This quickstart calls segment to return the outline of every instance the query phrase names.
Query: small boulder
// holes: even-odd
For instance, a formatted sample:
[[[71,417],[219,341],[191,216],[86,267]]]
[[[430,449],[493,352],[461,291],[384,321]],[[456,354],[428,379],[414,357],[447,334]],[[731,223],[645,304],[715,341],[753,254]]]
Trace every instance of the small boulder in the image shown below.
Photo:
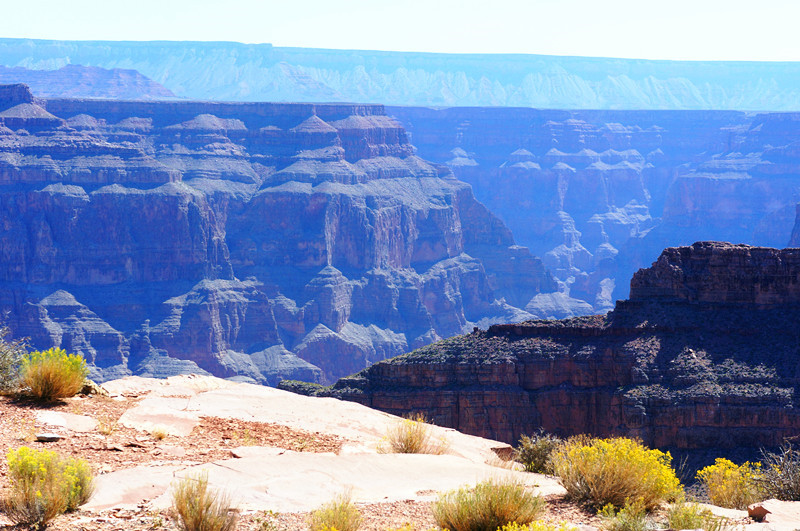
[[[50,432],[45,432],[41,433],[37,433],[35,436],[37,442],[56,442],[62,439],[63,437],[62,435]]]
[[[775,499],[770,499],[764,501],[752,504],[748,508],[748,515],[755,520],[766,523],[777,524],[797,524],[800,520],[800,502],[794,501],[783,501]]]

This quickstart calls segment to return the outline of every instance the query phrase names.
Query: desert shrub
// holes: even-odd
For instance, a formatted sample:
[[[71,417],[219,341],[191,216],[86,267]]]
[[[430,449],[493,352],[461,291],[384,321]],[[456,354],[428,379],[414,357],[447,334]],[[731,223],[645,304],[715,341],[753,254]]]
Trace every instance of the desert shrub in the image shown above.
[[[513,522],[524,525],[534,521],[543,511],[545,503],[541,497],[533,495],[523,484],[510,480],[488,480],[478,484],[473,488],[464,488],[444,494],[435,503],[432,508],[435,521],[439,527],[453,531],[496,531],[498,528]]]
[[[760,487],[761,464],[746,462],[741,465],[737,465],[725,458],[717,458],[714,465],[710,465],[698,471],[697,476],[706,492],[712,504],[724,507],[740,509],[746,509],[748,505],[756,502],[763,498],[763,493]]]
[[[27,447],[22,447],[7,454],[8,472],[10,483],[10,490],[2,505],[9,518],[16,523],[42,528],[59,513],[75,509],[89,499],[93,490],[93,477],[88,464],[83,460],[71,458],[62,458],[55,452],[47,450],[34,450]]]
[[[761,474],[757,480],[762,490],[767,498],[775,498],[787,501],[800,501],[800,451],[787,443],[781,447],[777,453],[767,452],[763,454]]]
[[[675,499],[683,491],[671,465],[671,454],[647,448],[638,441],[629,438],[591,439],[584,437],[576,437],[567,441],[552,457],[554,471],[573,500],[597,508],[610,504],[616,507],[623,507],[630,502],[640,502],[646,511],[652,510],[664,501]]]
[[[727,519],[715,515],[708,510],[696,503],[688,503],[683,501],[674,504],[668,509],[667,516],[667,524],[670,529],[701,529],[705,531],[717,531],[725,528],[727,524]]]
[[[403,419],[388,429],[385,437],[377,449],[381,453],[404,453],[441,455],[447,451],[448,447],[447,441],[443,439],[434,439],[430,432],[430,426],[423,415],[420,414]]]
[[[563,443],[562,439],[547,433],[542,430],[539,430],[531,436],[522,435],[517,446],[514,451],[514,459],[523,465],[528,472],[543,473],[552,473],[551,456],[559,447]]]
[[[19,365],[23,355],[27,352],[26,347],[26,342],[24,339],[12,340],[7,339],[11,332],[7,326],[0,326],[0,392],[8,392],[13,390],[18,386],[19,370]]]
[[[598,513],[602,520],[602,529],[605,531],[645,531],[647,528],[647,514],[644,505],[641,501],[630,503],[626,503],[622,508],[617,511],[614,505],[610,504],[605,505]]]
[[[358,509],[352,502],[349,494],[342,494],[310,514],[309,519],[309,529],[312,531],[328,531],[332,530],[341,531],[356,531],[361,524],[361,515]]]
[[[238,518],[238,513],[232,507],[228,496],[210,488],[207,473],[202,473],[195,476],[187,477],[179,481],[173,490],[172,499],[172,508],[179,520],[180,528],[186,531],[231,531],[235,528]]]
[[[23,356],[21,362],[20,374],[21,384],[32,396],[44,400],[49,400],[74,396],[81,390],[88,372],[87,364],[81,355],[68,354],[61,348],[52,348],[45,351],[35,351]]]

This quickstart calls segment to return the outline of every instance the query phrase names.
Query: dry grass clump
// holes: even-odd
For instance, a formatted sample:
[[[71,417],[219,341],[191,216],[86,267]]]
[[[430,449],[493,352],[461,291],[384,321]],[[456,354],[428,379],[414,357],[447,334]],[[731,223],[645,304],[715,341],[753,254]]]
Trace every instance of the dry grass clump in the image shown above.
[[[601,509],[598,514],[603,519],[602,526],[603,531],[646,531],[647,527],[647,513],[642,502],[636,502],[632,503],[627,503],[618,511],[614,505],[608,504]]]
[[[609,504],[619,508],[632,503],[640,503],[647,512],[664,502],[676,499],[682,494],[682,487],[671,466],[671,454],[646,448],[639,441],[625,438],[595,439],[576,437],[567,441],[552,457],[554,473],[559,476],[569,496],[576,501],[599,509]]]
[[[473,488],[464,488],[444,494],[435,503],[432,508],[435,521],[439,527],[453,531],[495,531],[501,527],[514,522],[524,525],[532,522],[544,511],[545,501],[539,496],[535,496],[521,483],[511,480],[488,480],[478,484]]]
[[[712,504],[724,507],[740,509],[746,509],[748,505],[759,501],[764,498],[764,493],[761,487],[761,464],[746,462],[741,465],[737,465],[725,458],[717,458],[714,465],[708,466],[697,472],[697,476],[705,489]]]
[[[13,522],[30,526],[37,529],[44,528],[48,522],[63,512],[75,510],[89,499],[93,491],[93,477],[89,464],[80,459],[62,458],[55,452],[47,450],[34,450],[27,447],[22,447],[7,454],[10,484],[9,494],[2,502],[3,510]]]
[[[182,479],[174,488],[172,498],[172,509],[178,517],[181,529],[185,531],[231,531],[235,529],[238,518],[238,512],[232,508],[229,497],[210,488],[207,473],[200,474]]]
[[[311,513],[309,517],[309,527],[310,531],[355,531],[360,527],[362,520],[360,512],[352,502],[349,494],[343,494],[338,496],[328,503]]]
[[[672,529],[701,529],[705,531],[720,531],[726,528],[728,523],[727,519],[715,515],[708,510],[696,503],[679,502],[672,505],[667,512],[667,525]]]
[[[434,439],[430,432],[430,426],[423,414],[419,414],[403,419],[395,425],[389,428],[385,437],[378,448],[379,453],[404,453],[440,455],[446,453],[449,446],[445,439]]]
[[[514,450],[514,459],[523,465],[526,471],[535,473],[550,474],[553,472],[551,460],[552,454],[563,444],[563,440],[542,430],[539,430],[531,436],[522,435],[517,446]]]
[[[34,351],[23,356],[20,365],[20,385],[33,397],[43,400],[50,400],[71,397],[80,391],[88,374],[88,368],[82,355],[68,354],[61,348],[52,348],[45,351]]]

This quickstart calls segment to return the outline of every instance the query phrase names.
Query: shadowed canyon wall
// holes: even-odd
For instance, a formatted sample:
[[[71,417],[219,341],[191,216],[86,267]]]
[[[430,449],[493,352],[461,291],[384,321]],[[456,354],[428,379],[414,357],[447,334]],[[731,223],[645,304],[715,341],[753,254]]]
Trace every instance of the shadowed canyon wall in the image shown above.
[[[454,178],[448,169],[418,158],[403,128],[378,105],[351,105],[107,101],[34,98],[24,85],[0,85],[0,307],[16,336],[28,336],[36,348],[59,346],[83,354],[92,364],[92,376],[101,380],[132,373],[159,376],[192,371],[273,384],[284,377],[324,382],[355,372],[374,362],[479,326],[531,318],[524,309],[537,295],[555,291],[556,285],[539,260],[515,243],[508,228],[474,199],[470,187]]]
[[[316,393],[353,400],[395,414],[420,411],[437,424],[511,443],[539,428],[562,435],[588,433],[598,436],[621,435],[639,437],[650,446],[690,449],[705,448],[774,447],[798,433],[800,419],[795,402],[800,381],[800,330],[795,326],[800,315],[800,249],[781,250],[703,241],[688,247],[666,249],[652,267],[638,271],[631,280],[631,296],[606,315],[502,325],[447,339],[373,366]]]

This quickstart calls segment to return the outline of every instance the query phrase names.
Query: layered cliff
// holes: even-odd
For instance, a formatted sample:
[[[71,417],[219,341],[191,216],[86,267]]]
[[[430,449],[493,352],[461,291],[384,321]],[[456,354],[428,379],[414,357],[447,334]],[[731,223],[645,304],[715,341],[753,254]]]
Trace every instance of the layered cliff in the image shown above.
[[[131,373],[162,376],[190,370],[273,384],[285,376],[321,382],[349,374],[372,363],[480,325],[531,318],[522,308],[542,292],[551,292],[557,287],[538,259],[514,242],[509,230],[474,198],[468,185],[454,179],[451,173],[416,156],[403,128],[376,105],[341,105],[107,101],[34,98],[24,85],[0,86],[0,308],[16,336],[29,336],[34,347],[60,346],[87,356],[95,378],[104,379]]]
[[[229,42],[187,42],[61,41],[22,39],[0,39],[0,64],[51,71],[69,64],[136,70],[170,89],[180,97],[229,101],[344,101],[426,106],[505,106],[562,109],[693,109],[800,110],[800,64],[793,62],[655,61],[650,60],[510,54],[448,54],[276,47],[269,44],[248,44]]]
[[[631,274],[655,260],[662,249],[708,239],[775,247],[787,246],[792,232],[796,204],[800,199],[800,160],[798,152],[800,115],[785,113],[630,111],[556,111],[525,109],[479,108],[431,109],[392,107],[388,111],[406,126],[422,157],[449,166],[458,178],[472,184],[476,197],[509,226],[518,242],[540,256],[560,282],[561,292],[581,300],[595,312],[611,310],[615,301],[627,297]]]
[[[496,325],[442,341],[375,365],[321,392],[394,413],[423,412],[436,423],[470,433],[510,442],[539,428],[563,435],[589,433],[600,436],[619,435],[641,437],[648,445],[687,448],[774,447],[798,432],[800,421],[795,402],[800,379],[800,332],[795,324],[800,316],[800,249],[775,249],[706,242],[666,250],[650,268],[637,271],[631,282],[631,297],[606,315],[555,321],[531,321],[514,325]]]

